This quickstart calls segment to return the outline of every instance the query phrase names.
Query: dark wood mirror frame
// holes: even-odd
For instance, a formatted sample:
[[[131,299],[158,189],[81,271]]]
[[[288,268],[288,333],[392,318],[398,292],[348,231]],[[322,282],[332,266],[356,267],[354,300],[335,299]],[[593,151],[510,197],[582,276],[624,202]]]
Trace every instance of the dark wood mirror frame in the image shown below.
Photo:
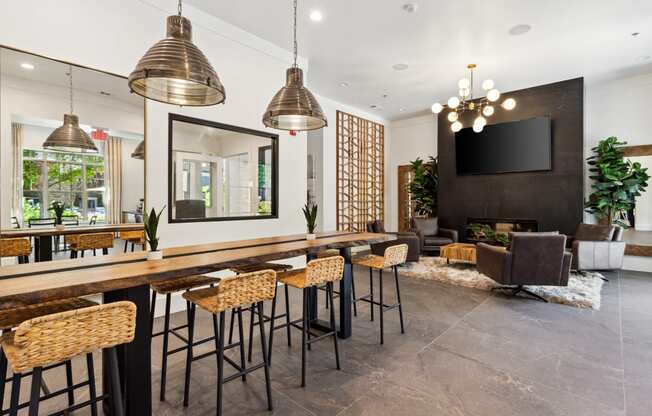
[[[633,146],[625,146],[622,148],[624,152],[624,157],[629,157],[652,156],[652,145],[637,145]],[[648,257],[652,257],[652,245],[637,244],[627,243],[626,248],[626,253],[627,255]]]
[[[278,211],[279,141],[279,136],[274,133],[256,130],[243,127],[225,124],[208,120],[200,119],[173,113],[169,113],[168,122],[168,223],[209,222],[224,221],[251,220],[278,219]],[[272,161],[272,203],[271,214],[267,215],[255,215],[223,217],[189,218],[179,219],[173,217],[173,197],[174,191],[173,187],[174,181],[173,146],[173,125],[174,121],[182,122],[204,126],[271,139]]]

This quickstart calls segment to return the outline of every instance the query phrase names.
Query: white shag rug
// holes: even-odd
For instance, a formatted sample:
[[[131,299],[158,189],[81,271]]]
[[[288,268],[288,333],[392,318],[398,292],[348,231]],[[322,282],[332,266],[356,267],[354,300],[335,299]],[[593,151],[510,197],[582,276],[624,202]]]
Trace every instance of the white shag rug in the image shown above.
[[[421,257],[419,263],[409,263],[401,268],[401,275],[420,279],[437,281],[449,284],[484,290],[488,291],[500,285],[493,280],[477,271],[474,264],[458,262],[447,264],[445,259],[438,257]],[[598,310],[600,309],[602,283],[602,274],[594,272],[571,272],[569,279],[568,286],[564,287],[554,286],[526,286],[527,289],[541,296],[550,302],[574,306],[574,307]]]

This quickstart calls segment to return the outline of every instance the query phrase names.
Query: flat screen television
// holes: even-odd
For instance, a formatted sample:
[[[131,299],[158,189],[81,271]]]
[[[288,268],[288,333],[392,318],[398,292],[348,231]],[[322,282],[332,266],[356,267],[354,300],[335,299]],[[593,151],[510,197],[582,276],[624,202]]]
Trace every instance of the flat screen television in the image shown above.
[[[551,121],[549,117],[535,117],[528,119],[485,126],[482,132],[476,133],[469,127],[461,130],[455,134],[456,161],[457,175],[469,175],[490,174],[537,171],[548,171],[552,169],[552,150]]]

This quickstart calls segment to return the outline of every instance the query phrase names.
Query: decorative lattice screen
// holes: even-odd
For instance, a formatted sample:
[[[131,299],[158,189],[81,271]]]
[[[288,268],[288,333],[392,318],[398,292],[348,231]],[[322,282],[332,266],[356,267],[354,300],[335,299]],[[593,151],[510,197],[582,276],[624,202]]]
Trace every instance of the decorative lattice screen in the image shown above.
[[[337,224],[338,230],[351,231],[365,231],[367,222],[375,220],[384,221],[384,126],[379,124],[338,110],[337,115]]]
[[[414,210],[414,204],[410,196],[409,189],[409,185],[414,176],[412,169],[410,165],[400,165],[398,168],[398,231],[403,232],[408,231],[410,227],[410,221],[413,216]]]

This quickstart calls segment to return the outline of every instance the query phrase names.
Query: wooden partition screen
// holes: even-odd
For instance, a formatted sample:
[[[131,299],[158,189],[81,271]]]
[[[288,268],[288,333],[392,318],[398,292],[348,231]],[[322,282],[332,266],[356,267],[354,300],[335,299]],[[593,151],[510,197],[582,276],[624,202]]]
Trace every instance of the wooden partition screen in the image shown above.
[[[414,204],[410,196],[409,189],[409,185],[414,176],[413,171],[410,165],[400,165],[398,168],[398,232],[404,232],[410,230],[410,221],[414,214]]]
[[[351,231],[365,231],[367,223],[374,220],[384,221],[384,125],[343,112],[337,110],[337,224],[338,230]]]

